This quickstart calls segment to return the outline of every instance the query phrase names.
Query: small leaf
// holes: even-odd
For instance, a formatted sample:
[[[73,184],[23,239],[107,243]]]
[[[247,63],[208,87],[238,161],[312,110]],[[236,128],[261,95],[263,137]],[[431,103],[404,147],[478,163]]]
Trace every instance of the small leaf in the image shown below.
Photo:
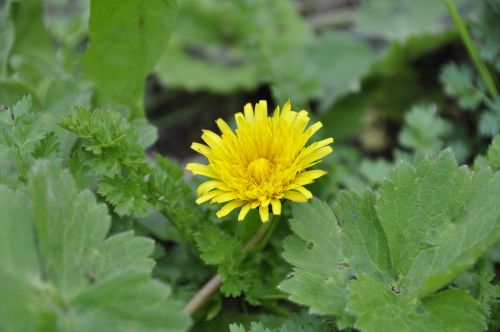
[[[405,114],[405,128],[400,132],[399,141],[403,146],[424,154],[430,154],[438,152],[442,148],[443,144],[442,138],[450,133],[451,129],[450,123],[437,115],[437,108],[433,105],[426,106],[422,105],[414,106],[409,112]]]
[[[477,108],[481,102],[485,101],[485,94],[479,89],[475,85],[473,81],[472,70],[466,65],[459,66],[454,63],[450,63],[443,68],[440,75],[440,79],[444,87],[446,93],[447,95],[458,98],[458,103],[464,110],[473,110]]]

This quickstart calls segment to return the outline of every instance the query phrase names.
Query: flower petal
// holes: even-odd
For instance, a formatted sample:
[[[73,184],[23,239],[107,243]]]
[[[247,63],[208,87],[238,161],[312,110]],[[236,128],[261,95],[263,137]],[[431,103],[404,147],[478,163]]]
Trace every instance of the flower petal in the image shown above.
[[[235,209],[245,204],[247,202],[238,200],[234,200],[224,205],[224,207],[219,210],[216,214],[218,218],[221,218],[227,215]]]
[[[280,215],[281,213],[281,204],[280,200],[276,199],[272,199],[271,201],[272,209],[274,215]]]
[[[307,197],[306,197],[300,193],[295,191],[288,191],[284,194],[284,198],[292,201],[299,202],[307,202]]]
[[[249,202],[242,207],[238,216],[238,221],[243,221],[246,216],[250,210],[252,205],[252,202]]]
[[[225,191],[217,190],[213,190],[199,197],[196,201],[197,204],[199,204],[203,203],[207,201],[225,193],[226,193]]]
[[[261,220],[261,221],[265,223],[265,222],[269,221],[269,208],[270,207],[261,205],[259,208],[259,212]]]
[[[197,163],[189,163],[186,165],[186,169],[190,171],[194,174],[205,176],[211,178],[218,179],[218,175],[217,174],[210,166]]]

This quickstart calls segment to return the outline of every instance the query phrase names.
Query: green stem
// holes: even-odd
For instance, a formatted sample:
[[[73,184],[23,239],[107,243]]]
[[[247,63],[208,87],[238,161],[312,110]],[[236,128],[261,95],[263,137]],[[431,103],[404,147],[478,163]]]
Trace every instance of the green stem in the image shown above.
[[[265,234],[265,235],[258,245],[257,245],[251,250],[254,251],[259,251],[265,248],[272,235],[277,227],[280,218],[275,218],[271,215],[271,219],[268,224],[269,224],[268,229]]]
[[[484,81],[490,93],[493,98],[498,98],[498,92],[493,79],[488,69],[480,57],[479,54],[465,25],[452,1],[453,0],[444,0],[456,27],[467,50],[474,64]]]

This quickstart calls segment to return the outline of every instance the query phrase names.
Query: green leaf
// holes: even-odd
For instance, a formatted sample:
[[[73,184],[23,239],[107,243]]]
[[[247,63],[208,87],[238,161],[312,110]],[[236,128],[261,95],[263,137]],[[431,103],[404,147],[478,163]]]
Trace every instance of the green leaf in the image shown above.
[[[250,326],[249,332],[272,332],[272,330],[267,328],[260,322],[252,322]],[[229,331],[232,332],[245,332],[247,331],[242,324],[231,324],[229,327]]]
[[[147,158],[141,145],[141,140],[138,132],[120,113],[110,110],[98,110],[91,112],[83,107],[76,107],[71,115],[60,120],[60,125],[64,128],[73,132],[82,139],[82,149],[75,150],[73,157],[83,166],[87,167],[101,177],[98,186],[98,192],[106,197],[107,201],[115,207],[115,212],[120,215],[127,215],[133,213],[140,215],[145,215],[150,204],[145,196],[148,191],[146,177],[151,171]]]
[[[418,330],[451,331],[462,328],[463,324],[468,324],[466,330],[482,331],[485,324],[477,302],[462,290],[440,290],[471,265],[492,245],[500,240],[500,209],[495,201],[500,192],[500,173],[493,173],[487,169],[473,172],[464,167],[458,167],[451,151],[446,151],[433,160],[425,158],[416,168],[406,163],[399,164],[391,178],[383,183],[378,196],[366,191],[362,196],[349,192],[340,193],[332,212],[329,207],[319,201],[295,206],[291,227],[296,235],[286,241],[284,258],[296,267],[291,278],[282,282],[280,288],[289,293],[291,300],[310,307],[313,313],[336,316],[340,328],[351,326],[368,331],[377,331],[388,326],[390,330],[413,331]]]
[[[419,106],[414,106],[410,111],[405,114],[405,127],[401,132],[399,136],[399,141],[401,145],[423,154],[432,154],[437,152],[442,148],[443,144],[442,138],[450,133],[452,128],[449,122],[443,119],[438,116],[436,107],[432,105],[427,106],[421,105]]]
[[[7,68],[8,57],[13,44],[14,44],[14,27],[8,15],[9,11],[8,4],[0,8],[0,16],[1,20],[0,25],[0,77],[6,76]]]
[[[217,266],[217,270],[223,280],[221,291],[228,296],[238,296],[243,292],[248,291],[252,284],[248,266],[246,269],[241,266],[245,257],[241,242],[232,237],[228,234],[214,225],[203,225],[201,229],[197,232],[195,237],[196,243],[200,251],[200,256],[207,264]]]
[[[329,107],[336,98],[349,92],[358,91],[360,88],[360,81],[363,76],[367,74],[370,68],[378,58],[372,47],[366,42],[360,39],[353,38],[351,34],[338,31],[330,31],[317,38],[311,51],[308,51],[304,63],[308,61],[313,62],[315,69],[315,77],[319,80],[322,92],[321,96],[325,97],[322,107],[324,108]]]
[[[471,68],[465,65],[459,66],[454,63],[450,63],[443,67],[440,76],[441,82],[447,95],[457,98],[459,106],[466,110],[473,110],[477,108],[480,103],[484,101],[486,96],[480,89],[476,87],[473,81],[473,74]]]
[[[488,149],[487,156],[488,163],[489,163],[491,168],[496,171],[500,169],[500,135],[498,135],[494,137],[490,146]]]
[[[11,175],[24,181],[26,177],[28,169],[36,158],[40,155],[40,148],[42,148],[44,138],[46,138],[48,134],[47,126],[40,113],[35,113],[31,111],[32,105],[31,96],[24,97],[13,106],[5,110],[0,113],[0,153],[4,154],[5,173],[11,173]]]
[[[439,1],[427,0],[415,1],[409,0],[387,1],[368,0],[362,2],[361,6],[354,15],[354,27],[356,31],[373,36],[390,40],[395,40],[402,41],[410,37],[426,33],[438,33],[450,27],[442,23],[448,15],[444,2]],[[455,0],[458,6],[463,6],[467,9],[476,8],[471,3],[466,0]]]
[[[185,240],[192,244],[194,243],[194,234],[197,228],[205,219],[198,206],[195,202],[194,194],[190,186],[184,180],[184,172],[181,167],[167,158],[156,154],[155,162],[156,163],[149,180],[148,185],[148,193],[154,193],[155,197],[155,206],[158,211],[162,212],[175,227],[180,230]]]
[[[171,331],[185,331],[189,324],[189,319],[181,313],[181,306],[169,298],[170,288],[152,279],[150,275],[154,261],[147,257],[153,252],[153,242],[149,239],[137,237],[130,232],[118,234],[106,239],[111,222],[105,206],[97,203],[92,193],[86,189],[79,193],[70,173],[42,160],[36,164],[29,178],[29,189],[27,195],[0,186],[0,209],[1,213],[0,234],[0,295],[5,306],[0,306],[0,317],[3,329],[21,331],[43,330],[60,331],[87,331],[91,330],[120,331],[156,331],[160,329]]]
[[[90,95],[84,88],[81,83],[73,79],[69,79],[61,79],[53,80],[47,90],[44,98],[43,111],[44,109],[43,115],[48,125],[49,129],[54,131],[61,145],[61,151],[63,156],[67,158],[69,155],[76,140],[76,136],[58,126],[58,121],[62,118],[70,115],[74,105],[90,105]]]
[[[295,313],[284,317],[261,315],[261,322],[250,322],[250,329],[245,329],[244,325],[234,323],[229,326],[229,331],[254,332],[260,331],[275,332],[304,332],[315,331],[319,332],[336,331],[331,320],[316,316],[303,313],[304,314],[297,314]]]
[[[255,66],[249,63],[237,49],[219,49],[211,45],[203,45],[202,41],[199,42],[200,45],[192,46],[184,45],[188,42],[182,39],[183,35],[183,31],[175,31],[170,43],[155,69],[155,73],[162,84],[169,87],[181,88],[190,91],[194,91],[207,90],[219,93],[228,93],[235,90],[250,90],[256,87],[260,81]],[[179,22],[183,19],[182,12],[179,15]],[[192,16],[192,12],[188,12],[186,16]]]
[[[124,116],[117,112],[109,109],[90,111],[83,107],[75,107],[71,115],[60,120],[60,125],[64,128],[73,132],[81,139],[81,145],[74,152],[70,162],[74,169],[89,168],[98,178],[98,190],[115,209],[116,213],[123,216],[133,214],[146,215],[149,207],[153,206],[170,220],[189,242],[193,243],[195,228],[202,219],[200,211],[194,201],[194,196],[190,187],[183,181],[183,172],[181,168],[164,157],[156,156],[155,165],[150,164],[143,147],[153,141],[156,132],[154,128],[142,120],[135,120],[129,123]]]
[[[40,110],[40,103],[34,90],[24,83],[20,81],[14,80],[0,80],[0,104],[4,106],[11,107],[24,97],[30,95],[32,99],[33,107],[34,110]]]
[[[480,134],[487,137],[492,137],[499,133],[500,129],[500,99],[496,99],[495,101],[487,103],[488,109],[482,113],[480,115],[478,127]]]
[[[393,169],[393,165],[385,159],[378,159],[374,160],[366,159],[362,159],[360,167],[360,173],[367,179],[370,184],[374,185],[378,185],[382,183],[391,173]]]
[[[419,303],[415,303],[412,297],[396,294],[382,284],[366,276],[362,276],[350,286],[351,295],[348,305],[348,310],[356,313],[357,317],[355,328],[364,331],[379,331],[383,328],[392,331],[410,332],[417,331],[483,331],[485,327],[484,320],[477,308],[479,304],[474,300],[463,290],[453,289],[446,290],[424,299]]]
[[[495,265],[488,258],[484,257],[470,270],[465,272],[452,282],[453,284],[468,291],[473,297],[481,303],[481,309],[484,315],[487,317],[489,325],[491,324],[491,319],[494,318],[495,312],[495,308],[500,302],[500,293],[498,293],[498,285],[493,285],[492,282],[495,276]]]
[[[15,76],[33,84],[37,84],[50,77],[61,74],[61,71],[56,60],[56,54],[51,37],[47,31],[43,19],[43,2],[40,0],[25,0],[21,1],[11,1],[9,9],[14,31],[14,41],[11,47],[9,55],[9,64],[15,73]]]
[[[130,122],[132,126],[139,134],[139,144],[144,150],[150,147],[157,141],[158,137],[158,131],[156,127],[152,125],[145,119],[137,119]]]
[[[93,80],[101,94],[101,103],[110,103],[125,105],[130,109],[134,118],[144,117],[143,94],[145,79],[157,62],[165,49],[175,20],[177,9],[177,0],[132,0],[128,1],[112,0],[108,1],[92,0],[90,12],[90,37],[89,46],[84,58],[84,67],[86,75]]]

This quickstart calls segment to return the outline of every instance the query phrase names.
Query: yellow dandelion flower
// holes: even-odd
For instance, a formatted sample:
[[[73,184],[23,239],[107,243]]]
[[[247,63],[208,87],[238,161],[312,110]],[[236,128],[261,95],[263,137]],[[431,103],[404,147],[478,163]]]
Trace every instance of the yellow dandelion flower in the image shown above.
[[[312,193],[304,187],[325,174],[324,170],[305,170],[321,161],[319,160],[331,153],[332,149],[329,145],[334,142],[332,137],[313,143],[306,147],[308,140],[323,126],[319,121],[306,128],[310,120],[307,112],[303,110],[299,112],[292,111],[289,100],[281,110],[278,106],[272,116],[268,116],[267,101],[260,101],[253,109],[251,104],[245,104],[243,113],[237,113],[235,117],[237,128],[234,132],[223,119],[218,119],[216,122],[221,132],[220,136],[209,130],[204,130],[201,137],[206,144],[193,143],[191,148],[208,158],[208,164],[190,163],[185,167],[194,174],[201,175],[212,179],[203,183],[197,188],[198,204],[208,201],[212,203],[226,203],[216,214],[220,218],[241,207],[238,220],[243,220],[250,209],[258,208],[262,222],[269,221],[269,207],[272,207],[272,213],[278,216],[281,212],[281,200],[286,199],[298,202],[305,202],[312,198]]]

